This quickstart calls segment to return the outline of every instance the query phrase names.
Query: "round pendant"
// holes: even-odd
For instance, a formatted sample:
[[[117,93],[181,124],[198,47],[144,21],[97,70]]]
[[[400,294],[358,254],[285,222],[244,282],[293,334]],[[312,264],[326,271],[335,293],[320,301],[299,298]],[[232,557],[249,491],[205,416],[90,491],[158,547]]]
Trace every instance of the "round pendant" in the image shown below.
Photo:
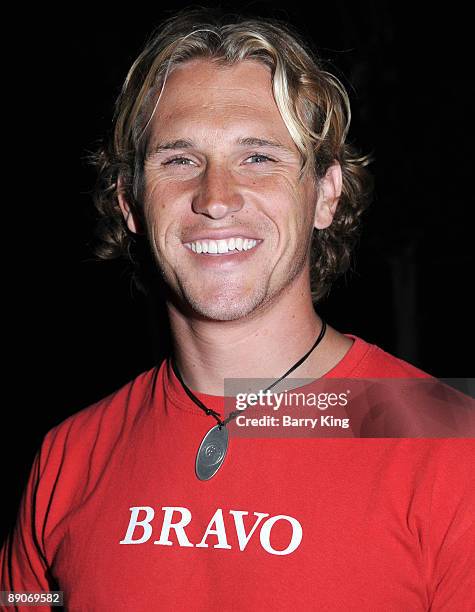
[[[202,441],[197,454],[195,468],[198,479],[203,480],[207,480],[214,476],[223,463],[227,451],[229,440],[229,435],[226,426],[219,428],[219,425],[216,425],[206,434]]]

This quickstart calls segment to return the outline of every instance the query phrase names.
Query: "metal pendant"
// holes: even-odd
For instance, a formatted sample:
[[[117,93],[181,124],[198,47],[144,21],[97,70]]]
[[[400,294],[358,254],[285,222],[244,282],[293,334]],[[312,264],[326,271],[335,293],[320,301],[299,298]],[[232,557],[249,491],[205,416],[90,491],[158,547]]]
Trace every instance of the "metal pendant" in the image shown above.
[[[219,427],[217,424],[206,434],[202,441],[197,454],[195,468],[198,479],[205,480],[212,478],[221,466],[225,458],[229,442],[229,435],[226,426]]]

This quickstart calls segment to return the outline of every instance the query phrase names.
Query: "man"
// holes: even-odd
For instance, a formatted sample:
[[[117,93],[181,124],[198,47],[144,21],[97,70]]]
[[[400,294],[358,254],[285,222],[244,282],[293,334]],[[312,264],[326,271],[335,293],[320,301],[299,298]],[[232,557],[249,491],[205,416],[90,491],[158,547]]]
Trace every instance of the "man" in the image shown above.
[[[427,374],[353,335],[340,333],[323,322],[312,304],[326,293],[333,278],[345,268],[367,197],[366,161],[344,142],[348,128],[347,96],[337,80],[323,71],[293,31],[271,20],[213,20],[192,9],[171,19],[153,35],[130,70],[117,104],[114,136],[97,157],[102,179],[96,202],[102,216],[103,255],[128,250],[135,237],[145,236],[164,280],[174,356],[49,431],[36,458],[15,529],[2,550],[2,589],[10,591],[63,591],[67,610],[208,610],[216,607],[239,610],[296,609],[341,610],[473,610],[473,491],[468,490],[470,440],[321,438],[311,437],[235,437],[227,444],[223,397],[225,379],[281,378],[290,368],[298,378],[426,378]],[[204,444],[212,429],[217,440]]]

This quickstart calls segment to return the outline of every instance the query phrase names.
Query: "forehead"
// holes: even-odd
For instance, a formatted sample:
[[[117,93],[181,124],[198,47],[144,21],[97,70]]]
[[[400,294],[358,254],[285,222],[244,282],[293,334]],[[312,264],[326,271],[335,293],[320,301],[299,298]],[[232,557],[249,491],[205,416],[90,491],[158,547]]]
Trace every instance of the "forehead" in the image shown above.
[[[270,68],[256,60],[246,60],[231,66],[220,66],[209,59],[198,58],[188,61],[174,68],[168,76],[152,123],[155,127],[154,131],[166,132],[193,125],[198,128],[217,130],[242,126],[243,123],[267,128],[267,134],[286,139],[290,144],[292,141],[273,97]]]

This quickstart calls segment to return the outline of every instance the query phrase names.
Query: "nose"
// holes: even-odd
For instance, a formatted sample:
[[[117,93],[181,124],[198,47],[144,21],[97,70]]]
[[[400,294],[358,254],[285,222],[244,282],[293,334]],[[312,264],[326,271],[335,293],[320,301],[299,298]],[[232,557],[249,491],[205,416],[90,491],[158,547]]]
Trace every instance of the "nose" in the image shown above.
[[[209,163],[202,177],[198,190],[193,199],[192,206],[193,211],[198,214],[202,214],[213,219],[221,219],[225,217],[230,213],[239,211],[244,206],[244,200],[239,188],[230,171],[222,165],[214,164]]]

